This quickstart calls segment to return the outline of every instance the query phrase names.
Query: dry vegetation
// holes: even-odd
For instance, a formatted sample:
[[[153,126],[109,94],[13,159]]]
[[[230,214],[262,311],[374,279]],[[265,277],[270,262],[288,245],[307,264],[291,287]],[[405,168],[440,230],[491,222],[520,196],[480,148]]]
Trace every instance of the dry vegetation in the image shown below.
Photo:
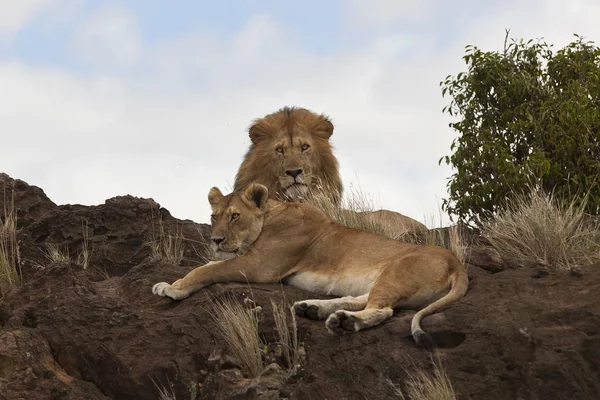
[[[184,238],[185,241],[193,243],[191,246],[197,258],[193,261],[197,261],[201,264],[205,264],[211,261],[215,260],[215,256],[214,251],[211,245],[210,237],[206,238],[200,228],[196,226],[196,230],[201,238],[203,239],[199,241],[187,238]]]
[[[84,270],[88,268],[92,252],[89,247],[89,235],[88,226],[87,222],[82,224],[83,236],[83,240],[81,248],[78,254],[78,264],[81,265]]]
[[[231,295],[216,298],[208,295],[208,305],[207,310],[215,323],[217,331],[227,344],[231,355],[236,361],[247,376],[251,378],[258,376],[264,371],[265,365],[263,353],[267,352],[268,347],[261,339],[259,328],[259,321],[261,317],[262,307],[256,305],[250,298],[246,298],[243,304],[239,302]],[[281,354],[288,368],[293,369],[301,364],[303,351],[300,347],[297,334],[297,326],[294,311],[288,304],[283,296],[279,303],[271,298],[271,303],[277,341],[276,348],[281,350]],[[288,324],[288,312],[292,321]]]
[[[225,296],[225,298],[216,299],[209,297],[208,306],[208,311],[212,318],[220,335],[226,342],[232,355],[248,377],[256,377],[263,371],[264,367],[261,350],[263,348],[258,326],[259,318],[258,314],[247,308],[242,304],[238,302],[231,296]]]
[[[45,248],[44,254],[50,263],[60,262],[69,263],[70,259],[69,253],[67,248],[62,248],[56,244],[50,243],[46,243]]]
[[[514,259],[524,264],[536,264],[546,268],[573,271],[600,260],[600,223],[590,218],[586,222],[586,215],[581,206],[577,206],[575,200],[565,201],[545,192],[538,187],[533,187],[528,194],[514,196],[504,212],[501,212],[483,225],[482,233],[499,252],[505,257]]]
[[[323,211],[330,218],[348,227],[355,228],[385,236],[398,240],[410,240],[409,236],[398,232],[397,228],[388,224],[383,224],[361,213],[365,211],[375,211],[374,202],[364,193],[359,189],[352,188],[346,192],[346,196],[341,207],[334,204],[330,197],[319,194],[311,197],[310,203]]]
[[[11,288],[20,286],[22,282],[22,277],[20,267],[19,249],[17,239],[17,217],[14,205],[14,199],[7,200],[4,193],[4,220],[0,220],[0,283],[3,287],[5,285]]]
[[[150,377],[150,381],[151,380],[158,391],[158,400],[176,400],[176,396],[172,387],[173,386],[171,382],[167,377],[166,381],[166,385],[161,384],[157,382],[154,378]]]
[[[412,400],[454,400],[456,397],[454,390],[450,381],[442,366],[440,361],[434,361],[432,356],[433,374],[429,374],[423,369],[418,367],[413,363],[412,368],[405,370],[408,376],[404,383],[404,390],[398,385],[390,381],[388,381],[397,397],[403,400],[409,399]]]
[[[281,302],[277,303],[271,298],[272,311],[279,343],[281,347],[283,355],[289,368],[292,368],[296,365],[300,365],[301,359],[297,334],[297,327],[294,310],[286,305],[287,303],[284,297]],[[288,310],[290,312],[291,318],[291,330],[288,324],[287,315]]]
[[[154,224],[154,219],[152,219],[151,242],[149,243],[152,253],[152,259],[156,261],[162,261],[177,266],[182,262],[184,253],[184,238],[182,233],[178,231],[174,234],[167,232],[163,223],[162,220],[159,220],[158,235],[156,234],[156,230]]]

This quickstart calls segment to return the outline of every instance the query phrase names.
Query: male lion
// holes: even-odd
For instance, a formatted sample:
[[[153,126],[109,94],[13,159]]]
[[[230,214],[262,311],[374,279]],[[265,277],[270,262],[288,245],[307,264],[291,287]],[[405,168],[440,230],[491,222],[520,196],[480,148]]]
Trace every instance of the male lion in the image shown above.
[[[268,199],[268,188],[259,184],[251,184],[242,192],[236,192],[225,196],[214,186],[207,195],[213,211],[211,239],[213,247],[221,260],[197,268],[172,284],[164,282],[156,283],[152,289],[154,294],[180,300],[211,284],[229,282],[274,283],[279,281],[321,295],[342,296],[331,300],[307,300],[294,303],[295,313],[314,319],[326,319],[326,329],[335,334],[357,331],[377,325],[392,316],[394,307],[420,309],[412,319],[411,332],[416,344],[425,347],[432,347],[432,339],[420,328],[421,319],[446,307],[464,296],[468,288],[468,279],[465,267],[449,250],[439,247],[404,243],[378,235],[346,227],[331,220],[319,209],[307,203],[287,203]]]
[[[304,201],[315,195],[321,195],[328,199],[335,206],[340,206],[343,188],[338,168],[338,162],[333,153],[329,139],[333,133],[334,127],[330,120],[323,114],[319,115],[303,108],[285,107],[278,111],[256,120],[249,129],[249,134],[252,144],[247,152],[235,178],[234,191],[241,191],[252,183],[259,183],[267,187],[270,198],[286,201]],[[356,217],[364,220],[365,224],[376,223],[384,227],[392,227],[400,237],[404,233],[424,233],[428,228],[423,224],[399,213],[386,210],[360,212]],[[354,211],[343,211],[350,213]]]
[[[324,193],[336,206],[340,203],[342,195],[342,184],[338,169],[338,162],[332,151],[329,139],[333,132],[334,126],[325,115],[319,115],[305,109],[284,107],[278,111],[256,120],[249,129],[249,135],[252,143],[244,158],[235,179],[234,190],[238,191],[247,187],[252,183],[260,183],[268,188],[270,197],[281,200],[298,200],[306,198],[310,193]]]

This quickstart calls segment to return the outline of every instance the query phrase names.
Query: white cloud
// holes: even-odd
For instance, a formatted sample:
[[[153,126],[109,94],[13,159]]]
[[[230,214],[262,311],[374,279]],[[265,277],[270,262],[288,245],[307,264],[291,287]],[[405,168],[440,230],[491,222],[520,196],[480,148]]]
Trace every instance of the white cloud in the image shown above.
[[[126,7],[115,5],[102,5],[88,18],[79,24],[73,38],[73,45],[78,55],[86,62],[103,67],[129,67],[138,61],[141,51],[141,33],[135,17]]]
[[[473,43],[488,49],[498,49],[502,44],[504,28],[513,28],[514,35],[527,37],[544,36],[559,46],[571,40],[573,31],[598,39],[600,30],[589,15],[598,8],[591,0],[557,11],[559,0],[524,5],[510,2],[499,12],[478,17],[463,33],[455,32],[456,42],[450,41],[443,25],[424,36],[417,32],[406,35],[376,33],[364,47],[319,54],[299,47],[287,37],[285,27],[267,15],[253,16],[233,37],[218,37],[202,31],[163,41],[152,48],[142,48],[135,18],[124,9],[104,8],[92,17],[89,25],[80,28],[92,32],[82,43],[99,52],[92,61],[117,62],[128,67],[137,60],[147,68],[150,79],[108,79],[100,72],[86,78],[65,70],[31,67],[15,61],[0,64],[0,142],[11,151],[3,152],[0,170],[44,188],[52,199],[59,203],[97,204],[115,195],[128,193],[155,199],[177,216],[207,222],[209,211],[206,196],[210,186],[230,187],[249,142],[246,130],[251,120],[287,105],[298,105],[331,115],[336,128],[332,140],[339,158],[346,187],[356,182],[379,205],[419,219],[438,217],[438,207],[446,193],[446,179],[451,173],[448,167],[436,165],[440,157],[447,154],[454,134],[447,126],[448,118],[440,112],[444,104],[438,84],[447,74],[461,71],[464,44]],[[120,21],[116,26],[104,26],[101,21]],[[124,48],[133,48],[134,59]],[[431,37],[439,38],[435,47]]]
[[[54,0],[0,0],[0,37],[5,36],[11,37],[21,29],[45,7],[56,1]]]
[[[347,7],[346,12],[349,23],[358,28],[375,28],[379,29],[387,27],[395,23],[405,21],[421,21],[429,17],[433,8],[433,1],[429,0],[346,0]]]

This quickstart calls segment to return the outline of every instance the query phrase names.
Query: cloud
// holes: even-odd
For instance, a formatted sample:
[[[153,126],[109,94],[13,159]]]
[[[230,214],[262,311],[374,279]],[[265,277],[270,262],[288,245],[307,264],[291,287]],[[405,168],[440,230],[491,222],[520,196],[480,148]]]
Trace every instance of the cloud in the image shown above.
[[[17,33],[43,9],[56,1],[54,0],[20,0],[16,1],[10,0],[2,0],[0,3],[0,38],[3,36],[10,38]]]
[[[419,1],[411,0],[372,0],[368,1],[356,0],[346,0],[345,14],[348,21],[352,26],[360,28],[374,28],[379,29],[386,28],[398,22],[408,22],[421,21],[430,17],[433,7],[433,1],[429,0],[423,0]]]
[[[120,67],[132,67],[138,60],[142,50],[141,33],[135,17],[126,7],[118,5],[102,5],[90,16],[79,24],[73,38],[73,47],[80,58],[87,63],[105,68]]]

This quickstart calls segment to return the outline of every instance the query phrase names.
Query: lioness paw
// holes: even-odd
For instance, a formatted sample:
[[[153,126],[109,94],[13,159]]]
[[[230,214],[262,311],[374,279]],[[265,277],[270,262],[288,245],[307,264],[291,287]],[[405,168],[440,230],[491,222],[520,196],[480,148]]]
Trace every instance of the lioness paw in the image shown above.
[[[304,317],[315,320],[320,319],[319,312],[319,307],[315,305],[309,305],[305,300],[300,302],[295,302],[293,306],[296,315]]]
[[[165,295],[165,289],[171,285],[165,282],[160,282],[153,285],[152,289],[152,293],[159,296],[164,297]]]
[[[178,300],[187,297],[187,294],[183,291],[175,288],[171,285],[165,282],[160,282],[153,285],[152,290],[153,294],[163,297],[169,297],[174,300]]]
[[[347,311],[340,310],[335,312],[330,315],[326,321],[326,327],[329,332],[333,334],[340,335],[346,333],[353,332],[357,331],[356,326],[356,318]]]

